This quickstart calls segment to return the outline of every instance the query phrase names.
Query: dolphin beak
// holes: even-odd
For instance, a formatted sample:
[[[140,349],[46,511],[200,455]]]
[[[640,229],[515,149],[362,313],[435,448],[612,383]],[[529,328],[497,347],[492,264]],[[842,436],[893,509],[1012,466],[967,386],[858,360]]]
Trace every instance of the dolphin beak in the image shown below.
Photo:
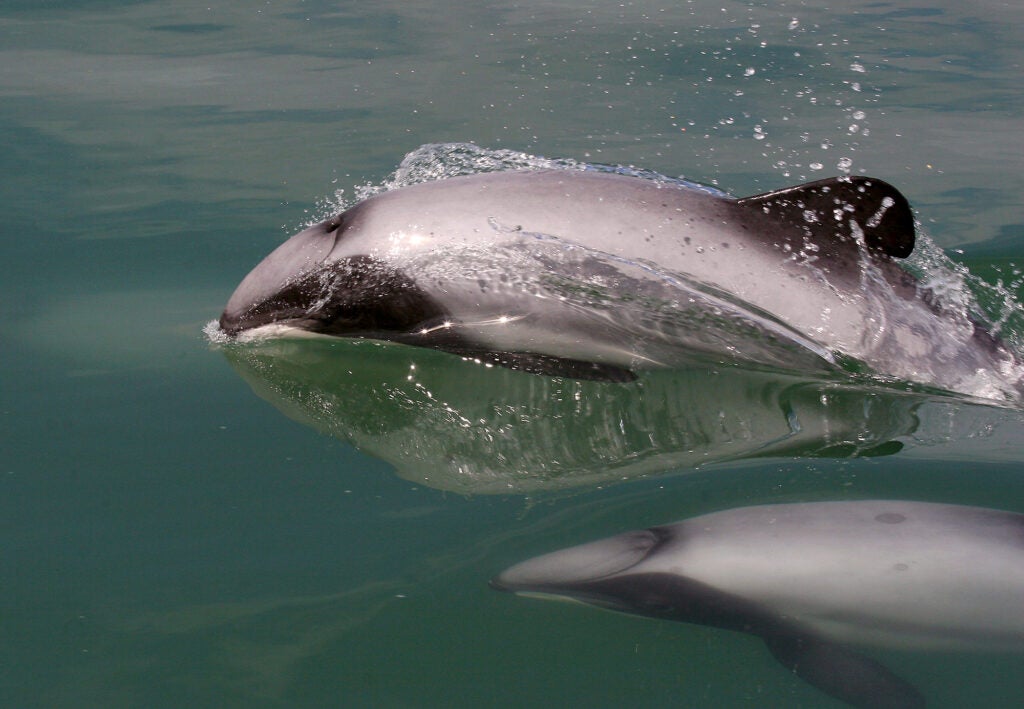
[[[554,552],[528,560],[507,569],[490,581],[491,587],[503,591],[520,592],[556,593],[571,586],[618,574],[630,569],[645,559],[664,539],[654,530],[638,530],[609,538]]]
[[[268,303],[289,286],[311,272],[325,260],[333,249],[342,225],[342,218],[336,217],[306,229],[287,240],[265,258],[243,279],[230,298],[220,319],[220,325],[228,334],[235,335],[242,331],[280,319],[260,306]]]

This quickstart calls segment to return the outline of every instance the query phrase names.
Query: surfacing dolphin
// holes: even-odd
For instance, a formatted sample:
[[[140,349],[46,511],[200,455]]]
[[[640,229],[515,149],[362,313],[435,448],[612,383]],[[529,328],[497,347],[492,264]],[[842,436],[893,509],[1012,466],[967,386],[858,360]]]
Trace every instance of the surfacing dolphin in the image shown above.
[[[481,173],[413,185],[378,194],[292,237],[259,263],[235,290],[219,321],[228,336],[286,331],[378,339],[434,348],[527,371],[580,378],[630,380],[638,369],[677,365],[696,352],[735,362],[808,371],[832,371],[854,359],[878,374],[978,396],[1016,398],[1019,374],[1015,357],[964,314],[939,312],[919,295],[916,280],[893,261],[911,254],[915,242],[914,219],[906,199],[889,184],[867,177],[839,177],[738,200],[676,181],[650,179],[597,170],[545,169]]]
[[[857,707],[920,707],[925,701],[918,690],[879,663],[852,649],[851,645],[1008,650],[1024,650],[1024,515],[973,507],[901,501],[858,501],[785,504],[738,508],[697,517],[679,523],[632,532],[537,557],[507,569],[491,582],[495,589],[565,597],[612,610],[739,631],[759,636],[780,663],[823,692]]]

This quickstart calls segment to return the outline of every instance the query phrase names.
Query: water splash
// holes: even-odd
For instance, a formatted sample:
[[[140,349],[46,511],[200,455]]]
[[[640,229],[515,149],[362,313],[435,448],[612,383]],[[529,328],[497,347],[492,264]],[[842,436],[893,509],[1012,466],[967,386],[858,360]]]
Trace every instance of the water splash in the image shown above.
[[[204,326],[202,331],[212,345],[224,345],[228,344],[232,341],[230,336],[222,329],[218,320],[211,320]]]
[[[355,188],[355,199],[347,198],[343,189],[319,202],[314,217],[303,226],[310,226],[348,208],[357,202],[381,193],[422,183],[470,175],[513,170],[546,170],[594,171],[638,177],[662,184],[675,184],[721,196],[728,195],[709,185],[677,177],[669,177],[651,170],[625,165],[608,165],[578,161],[570,158],[550,158],[508,149],[486,149],[471,143],[434,143],[423,145],[407,154],[397,168],[379,183],[366,183]]]

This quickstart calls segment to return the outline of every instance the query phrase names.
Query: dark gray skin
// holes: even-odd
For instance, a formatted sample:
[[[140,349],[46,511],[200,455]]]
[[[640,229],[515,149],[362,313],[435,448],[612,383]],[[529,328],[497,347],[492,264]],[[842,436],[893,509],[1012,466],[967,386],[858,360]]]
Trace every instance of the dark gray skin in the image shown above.
[[[779,663],[822,691],[855,707],[921,707],[926,702],[917,689],[853,647],[890,646],[930,649],[1024,650],[1024,515],[964,506],[882,500],[787,504],[737,508],[593,542],[531,559],[504,571],[491,582],[497,590],[565,597],[616,611],[743,632],[761,637]]]
[[[836,178],[738,200],[684,186],[603,172],[541,170],[478,174],[405,187],[371,197],[339,215],[295,235],[261,262],[234,291],[219,321],[229,336],[300,331],[332,336],[372,338],[441,349],[528,371],[585,378],[628,380],[640,369],[677,365],[687,353],[707,352],[726,360],[805,370],[831,370],[845,356],[861,361],[878,374],[996,399],[1015,396],[1018,376],[1015,357],[961,314],[938,313],[919,296],[915,281],[892,261],[912,253],[915,237],[913,216],[905,198],[886,182],[864,177]],[[639,299],[663,305],[678,314],[654,324],[637,320],[635,310],[616,306]],[[606,298],[595,302],[580,294],[592,285]],[[568,279],[575,289],[559,290],[559,278]]]

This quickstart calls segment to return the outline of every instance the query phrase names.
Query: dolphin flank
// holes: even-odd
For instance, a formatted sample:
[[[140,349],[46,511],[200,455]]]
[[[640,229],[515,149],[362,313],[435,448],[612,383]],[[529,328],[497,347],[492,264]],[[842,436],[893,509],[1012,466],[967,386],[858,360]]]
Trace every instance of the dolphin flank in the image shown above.
[[[739,631],[759,636],[779,662],[819,690],[856,707],[920,707],[925,701],[917,689],[852,646],[1024,651],[1024,515],[973,507],[916,502],[877,500],[784,504],[736,508],[644,530],[635,531],[530,559],[502,572],[490,584],[499,590],[566,597],[612,610]]]
[[[439,349],[521,370],[580,378],[627,381],[644,368],[677,366],[695,353],[730,362],[830,372],[852,357],[880,375],[965,393],[1010,398],[1017,394],[1016,357],[964,314],[940,312],[920,295],[915,279],[895,263],[914,249],[914,218],[906,199],[893,186],[869,177],[839,177],[740,199],[687,185],[596,170],[542,169],[482,173],[407,186],[376,195],[290,238],[253,269],[233,293],[219,321],[228,336],[300,331],[322,335],[371,338]]]

